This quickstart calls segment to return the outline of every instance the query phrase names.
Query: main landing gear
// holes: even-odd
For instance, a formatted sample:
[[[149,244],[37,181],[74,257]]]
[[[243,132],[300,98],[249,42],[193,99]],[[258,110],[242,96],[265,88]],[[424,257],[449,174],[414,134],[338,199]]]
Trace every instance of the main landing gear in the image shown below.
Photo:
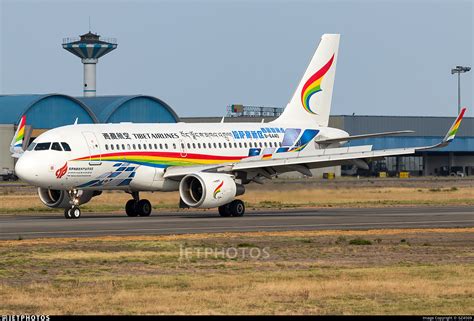
[[[79,208],[79,191],[77,190],[70,190],[72,191],[68,191],[71,202],[71,207],[69,207],[64,210],[64,214],[65,218],[70,219],[76,219],[80,218],[81,214],[81,210]]]
[[[148,200],[144,199],[140,200],[139,197],[139,193],[137,192],[132,192],[133,199],[129,200],[126,204],[125,208],[127,216],[133,217],[140,216],[150,216],[151,214],[152,208],[151,204]]]
[[[231,216],[236,217],[240,217],[244,215],[245,211],[245,205],[243,201],[237,199],[227,204],[220,206],[218,209],[220,216],[225,217],[229,217]]]

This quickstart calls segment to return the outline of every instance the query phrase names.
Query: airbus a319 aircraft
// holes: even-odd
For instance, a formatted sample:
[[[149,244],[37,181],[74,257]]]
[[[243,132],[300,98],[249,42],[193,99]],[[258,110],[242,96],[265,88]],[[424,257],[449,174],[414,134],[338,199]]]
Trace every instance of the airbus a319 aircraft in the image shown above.
[[[324,34],[316,51],[293,96],[280,117],[270,123],[265,123],[145,124],[124,123],[114,124],[75,124],[52,129],[38,136],[24,152],[22,148],[26,116],[22,116],[11,146],[12,156],[19,158],[15,167],[15,173],[21,180],[38,187],[39,197],[44,204],[52,208],[64,208],[65,218],[79,218],[81,214],[79,206],[88,202],[104,190],[122,190],[132,196],[125,206],[127,216],[150,216],[152,209],[150,202],[139,197],[140,191],[180,191],[180,207],[205,208],[217,208],[221,216],[243,216],[245,211],[244,202],[235,198],[245,193],[245,185],[252,182],[259,183],[285,172],[296,171],[311,177],[311,169],[352,163],[360,167],[367,167],[366,160],[389,156],[413,154],[417,151],[443,147],[453,140],[465,112],[464,108],[443,140],[438,145],[384,150],[372,150],[372,146],[344,147],[344,143],[356,139],[404,133],[412,131],[400,131],[351,136],[345,131],[328,126],[340,36],[336,34]]]

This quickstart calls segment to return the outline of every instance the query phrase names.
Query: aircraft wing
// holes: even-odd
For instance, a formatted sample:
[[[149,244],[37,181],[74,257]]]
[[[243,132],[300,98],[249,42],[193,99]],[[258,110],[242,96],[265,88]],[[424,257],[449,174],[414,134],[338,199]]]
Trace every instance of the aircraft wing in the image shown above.
[[[394,131],[378,133],[365,134],[361,135],[356,135],[338,138],[315,140],[316,143],[321,144],[330,144],[340,142],[348,141],[352,140],[369,138],[378,137],[388,136],[402,134],[410,133],[414,133],[414,131],[410,130],[403,130],[399,131]]]
[[[167,168],[164,174],[164,178],[178,179],[186,175],[202,171],[207,172],[216,172],[229,173],[258,171],[263,177],[270,178],[274,174],[292,171],[298,171],[311,177],[309,169],[321,167],[334,166],[342,164],[352,160],[363,159],[372,159],[393,156],[414,154],[418,151],[423,151],[446,146],[453,140],[458,130],[466,109],[467,108],[463,108],[453,124],[441,142],[432,146],[426,146],[403,148],[380,150],[372,150],[372,145],[350,147],[328,148],[316,150],[309,155],[302,156],[297,153],[289,152],[274,154],[271,159],[259,159],[252,157],[243,160],[237,163],[229,163],[213,165],[193,166],[174,166]]]
[[[201,172],[232,173],[237,172],[253,171],[264,169],[269,169],[267,178],[271,178],[271,174],[282,173],[290,171],[298,171],[311,177],[309,169],[323,167],[339,165],[350,160],[378,158],[382,157],[413,154],[416,152],[416,148],[404,148],[372,151],[372,145],[366,145],[364,146],[335,148],[331,148],[318,150],[318,153],[310,156],[302,156],[298,157],[295,153],[281,153],[277,159],[261,160],[254,160],[242,161],[238,163],[229,163],[216,165],[202,166],[174,166],[167,168],[164,174],[164,178],[180,178],[192,173]]]

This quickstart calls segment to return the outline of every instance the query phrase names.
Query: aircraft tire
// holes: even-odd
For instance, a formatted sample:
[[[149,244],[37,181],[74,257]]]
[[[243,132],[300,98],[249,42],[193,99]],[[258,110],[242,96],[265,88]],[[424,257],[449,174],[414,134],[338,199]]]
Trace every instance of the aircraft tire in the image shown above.
[[[125,208],[125,209],[127,216],[131,217],[135,217],[139,215],[138,214],[136,210],[136,204],[135,200],[131,199],[132,200],[127,201]]]
[[[231,215],[231,213],[229,207],[229,206],[230,203],[218,207],[218,210],[221,217],[230,217]]]
[[[64,215],[66,219],[70,219],[72,218],[71,211],[70,213],[71,208],[65,208],[64,211]]]
[[[242,217],[245,213],[245,205],[243,201],[239,200],[234,200],[229,204],[229,208],[230,212],[233,217]]]
[[[152,211],[152,207],[150,201],[146,199],[143,199],[139,201],[136,206],[136,212],[141,216],[150,216]]]
[[[80,218],[81,214],[81,210],[79,209],[80,208],[75,206],[71,208],[67,211],[70,213],[70,217],[74,219],[76,219]]]

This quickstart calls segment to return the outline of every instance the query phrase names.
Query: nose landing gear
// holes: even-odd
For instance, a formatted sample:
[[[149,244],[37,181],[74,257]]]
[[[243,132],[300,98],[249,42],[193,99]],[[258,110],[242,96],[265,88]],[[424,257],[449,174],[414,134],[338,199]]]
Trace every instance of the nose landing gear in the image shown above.
[[[126,204],[125,209],[127,216],[133,217],[140,216],[150,216],[152,211],[152,207],[150,202],[148,200],[144,199],[140,200],[139,197],[139,193],[137,192],[132,192],[133,199],[129,200]]]
[[[64,210],[64,214],[65,218],[70,219],[76,219],[80,218],[81,214],[81,210],[79,208],[79,191],[77,190],[70,190],[72,191],[68,191],[68,192],[70,199],[71,207],[69,207]]]

